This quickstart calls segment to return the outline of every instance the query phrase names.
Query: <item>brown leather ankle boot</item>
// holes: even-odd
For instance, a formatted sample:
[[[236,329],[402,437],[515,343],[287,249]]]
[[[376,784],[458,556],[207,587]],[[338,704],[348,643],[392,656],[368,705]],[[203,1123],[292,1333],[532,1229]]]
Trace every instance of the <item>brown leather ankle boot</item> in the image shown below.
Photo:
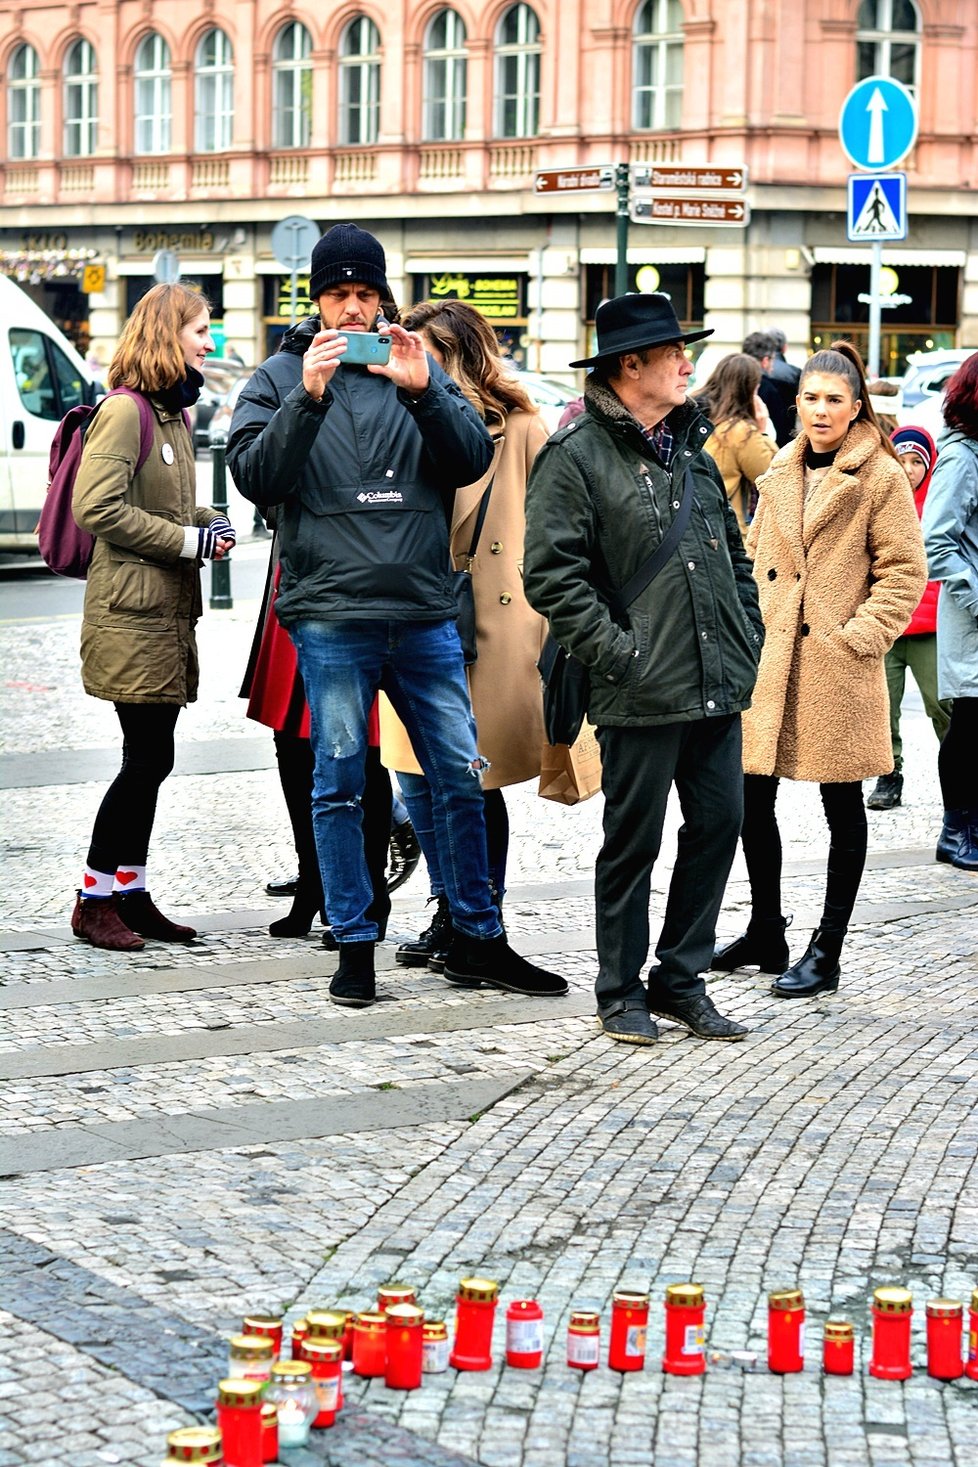
[[[145,946],[143,939],[135,934],[123,921],[117,912],[114,897],[82,899],[80,891],[76,894],[76,902],[71,919],[71,929],[75,937],[86,941],[96,948],[132,952],[140,950]]]
[[[116,906],[122,919],[133,932],[139,933],[143,937],[162,941],[189,942],[197,937],[196,930],[188,926],[175,923],[162,914],[153,902],[148,891],[138,890],[115,895]]]

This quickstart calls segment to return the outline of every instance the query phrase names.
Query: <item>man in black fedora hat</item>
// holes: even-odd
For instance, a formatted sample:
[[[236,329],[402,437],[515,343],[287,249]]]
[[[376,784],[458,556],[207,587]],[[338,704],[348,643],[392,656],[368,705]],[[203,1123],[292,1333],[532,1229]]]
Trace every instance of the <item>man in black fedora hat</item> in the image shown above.
[[[716,923],[742,820],[741,713],[750,703],[763,636],[754,577],[717,468],[702,448],[711,426],[686,396],[692,368],[684,346],[712,332],[684,332],[666,295],[630,294],[603,302],[596,314],[597,352],[572,366],[590,366],[583,414],[549,440],[534,463],[527,493],[524,581],[527,598],[548,620],[554,637],[590,669],[589,719],[596,727],[603,765],[604,839],[595,871],[598,1023],[615,1040],[648,1045],[658,1037],[652,1014],[675,1020],[702,1038],[740,1040],[747,1030],[716,1012],[701,975],[711,965]],[[650,881],[672,786],[677,790],[683,819],[662,929],[646,989],[641,972],[648,955]],[[610,604],[664,542],[673,548],[626,607]]]
[[[240,493],[260,506],[277,505],[281,577],[274,611],[294,643],[306,699],[315,761],[312,802],[313,826],[328,916],[340,953],[329,996],[338,1004],[359,1008],[375,1002],[375,943],[381,935],[363,843],[363,800],[371,708],[383,688],[406,727],[428,782],[453,931],[443,976],[457,987],[489,986],[539,997],[566,994],[566,980],[532,965],[509,947],[489,885],[481,769],[459,635],[448,533],[455,490],[480,478],[492,462],[492,442],[480,418],[456,385],[426,352],[421,336],[385,322],[390,357],[361,365],[345,359],[355,337],[377,332],[382,304],[391,299],[381,241],[351,222],[329,228],[312,250],[309,293],[319,313],[285,333],[281,350],[258,368],[239,397],[229,435],[228,464]]]

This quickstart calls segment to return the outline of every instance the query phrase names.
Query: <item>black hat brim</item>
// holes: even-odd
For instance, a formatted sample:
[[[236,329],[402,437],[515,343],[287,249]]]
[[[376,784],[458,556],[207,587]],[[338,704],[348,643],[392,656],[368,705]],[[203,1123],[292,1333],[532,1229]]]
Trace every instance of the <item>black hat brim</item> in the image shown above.
[[[640,332],[631,340],[599,352],[590,357],[568,363],[570,369],[590,366],[600,361],[612,360],[630,352],[635,352],[680,341],[687,345],[711,336],[715,333],[715,328],[677,334],[673,334],[657,339],[650,340],[646,332]]]

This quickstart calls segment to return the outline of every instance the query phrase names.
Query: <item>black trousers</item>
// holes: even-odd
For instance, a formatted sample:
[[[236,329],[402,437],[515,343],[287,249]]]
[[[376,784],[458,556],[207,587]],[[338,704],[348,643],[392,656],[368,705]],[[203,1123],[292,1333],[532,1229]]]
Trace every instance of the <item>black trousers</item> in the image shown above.
[[[655,950],[658,964],[652,982],[661,995],[687,999],[706,992],[702,976],[712,958],[717,919],[741,827],[743,789],[740,715],[651,727],[599,728],[597,734],[602,756],[604,808],[604,839],[595,870],[596,935],[599,964],[596,992],[599,1013],[625,997],[645,1001],[641,972],[648,955],[651,872],[659,853],[669,791],[675,783],[683,816],[663,924]]]
[[[831,932],[845,932],[857,897],[867,851],[867,823],[861,783],[820,783],[820,794],[830,833],[830,842],[825,899],[820,927]],[[772,776],[744,775],[744,795],[743,845],[751,891],[752,920],[781,917],[781,886],[782,848],[775,810],[779,779]]]
[[[951,810],[978,810],[978,762],[974,753],[978,747],[978,698],[955,698],[951,710],[951,721],[941,745],[938,757],[939,774],[944,807]]]
[[[174,762],[174,733],[180,707],[174,704],[133,704],[114,703],[123,733],[123,756],[120,771],[104,796],[96,816],[87,861],[92,869],[113,874],[120,865],[145,865],[155,817],[159,788],[172,770]]]

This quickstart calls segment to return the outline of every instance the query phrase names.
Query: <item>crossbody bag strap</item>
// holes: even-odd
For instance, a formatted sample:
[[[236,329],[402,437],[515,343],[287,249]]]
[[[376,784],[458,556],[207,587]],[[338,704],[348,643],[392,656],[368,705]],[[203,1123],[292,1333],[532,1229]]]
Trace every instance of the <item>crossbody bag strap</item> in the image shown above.
[[[470,548],[465,556],[467,563],[465,569],[471,571],[487,512],[490,496],[494,481],[496,472],[494,468],[480,500]],[[506,435],[500,435],[494,442],[494,463],[498,460]]]
[[[654,579],[675,551],[689,523],[693,499],[693,477],[687,465],[684,478],[684,486],[679,509],[666,535],[652,554],[614,596],[612,602],[613,609],[620,613],[628,607]]]

